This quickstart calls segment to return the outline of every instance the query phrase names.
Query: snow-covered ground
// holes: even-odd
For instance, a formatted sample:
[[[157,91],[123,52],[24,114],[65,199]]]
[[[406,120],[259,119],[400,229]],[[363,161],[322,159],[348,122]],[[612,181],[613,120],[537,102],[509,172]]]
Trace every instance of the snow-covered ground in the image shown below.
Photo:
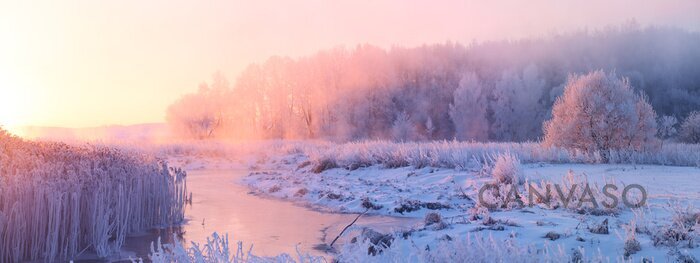
[[[489,211],[478,204],[479,188],[495,180],[482,169],[457,169],[433,167],[412,167],[386,168],[377,164],[366,167],[334,168],[312,161],[303,153],[291,151],[287,154],[267,156],[250,167],[254,169],[243,181],[257,193],[307,205],[323,211],[360,213],[366,211],[371,214],[424,218],[431,213],[439,213],[442,223],[416,225],[414,230],[396,234],[392,239],[394,244],[381,255],[385,257],[392,254],[407,256],[405,243],[412,250],[430,251],[436,247],[470,244],[476,239],[494,240],[493,244],[516,244],[545,258],[543,248],[574,259],[580,254],[586,259],[611,261],[652,259],[656,262],[674,261],[689,256],[700,258],[698,226],[700,199],[700,168],[650,165],[604,164],[554,164],[538,163],[522,165],[522,172],[529,183],[561,183],[587,180],[590,186],[600,189],[606,183],[614,183],[621,191],[626,185],[637,184],[643,187],[648,195],[647,206],[635,209],[623,207],[605,212],[601,210],[552,209],[536,205]],[[347,234],[359,236],[362,230],[358,228]],[[355,247],[355,251],[367,254],[367,248]],[[639,191],[632,189],[629,194],[639,198]],[[375,260],[386,259],[379,255]],[[366,245],[359,242],[354,246]]]

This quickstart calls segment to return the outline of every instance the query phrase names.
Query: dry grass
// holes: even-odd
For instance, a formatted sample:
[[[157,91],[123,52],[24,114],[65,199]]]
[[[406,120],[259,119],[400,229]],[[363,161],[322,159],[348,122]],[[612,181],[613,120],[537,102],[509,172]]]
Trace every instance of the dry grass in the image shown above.
[[[165,163],[144,155],[98,146],[71,146],[59,143],[24,141],[0,131],[0,262],[32,260],[54,261],[72,259],[84,251],[93,251],[99,256],[104,257],[119,249],[128,233],[180,222],[184,219],[184,208],[186,195],[185,172],[168,167]]]
[[[599,152],[589,153],[577,152],[555,147],[545,147],[538,143],[500,143],[492,142],[488,143],[449,141],[410,142],[401,143],[385,141],[363,141],[337,144],[328,142],[296,143],[289,146],[308,155],[314,164],[332,163],[340,167],[362,167],[374,165],[381,165],[388,168],[408,166],[413,166],[418,168],[427,166],[460,169],[479,169],[485,165],[492,166],[499,155],[510,153],[524,163],[606,163]],[[651,164],[683,166],[700,166],[700,145],[690,144],[666,143],[656,152],[620,151],[611,151],[605,154],[608,163]]]

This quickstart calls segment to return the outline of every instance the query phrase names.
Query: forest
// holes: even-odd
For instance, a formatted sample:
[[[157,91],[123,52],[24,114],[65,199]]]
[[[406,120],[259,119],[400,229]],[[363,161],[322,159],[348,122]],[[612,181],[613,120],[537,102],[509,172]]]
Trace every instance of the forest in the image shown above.
[[[447,43],[408,47],[395,46],[388,49],[370,45],[361,45],[351,48],[339,47],[298,58],[274,56],[260,64],[250,64],[232,83],[220,73],[216,73],[211,81],[201,84],[197,92],[185,95],[169,107],[166,118],[170,126],[184,138],[265,139],[273,138],[300,139],[316,138],[343,141],[366,139],[389,139],[401,141],[437,140],[538,142],[543,139],[543,123],[552,118],[552,109],[570,77],[599,70],[613,74],[627,81],[636,95],[647,100],[658,117],[660,138],[673,138],[685,119],[700,107],[700,34],[676,28],[664,27],[642,27],[632,22],[624,25],[597,30],[582,30],[527,39],[467,43]]]

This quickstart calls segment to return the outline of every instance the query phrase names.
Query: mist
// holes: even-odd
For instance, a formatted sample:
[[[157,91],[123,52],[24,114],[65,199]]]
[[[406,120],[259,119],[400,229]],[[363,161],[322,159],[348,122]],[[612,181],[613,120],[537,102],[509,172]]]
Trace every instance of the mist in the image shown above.
[[[259,64],[251,64],[232,82],[218,72],[210,82],[201,84],[198,92],[183,96],[168,108],[167,120],[173,131],[186,138],[226,138],[243,139],[278,138],[295,139],[318,138],[341,140],[374,139],[417,140],[453,139],[481,141],[536,141],[542,137],[542,122],[550,118],[552,105],[561,93],[570,74],[582,74],[601,69],[628,78],[636,93],[647,97],[657,115],[674,117],[681,120],[700,106],[700,33],[671,27],[643,27],[634,22],[597,30],[581,30],[539,38],[464,44],[451,42],[413,47],[394,47],[387,49],[371,45],[323,50],[309,56],[295,58],[274,56]]]
[[[700,19],[696,14],[700,7],[699,1],[566,1],[541,1],[533,2],[511,1],[486,2],[478,1],[442,1],[438,3],[418,1],[296,1],[292,2],[266,1],[211,1],[204,5],[200,3],[156,0],[152,1],[76,1],[68,4],[45,1],[0,3],[0,89],[0,122],[7,126],[47,126],[72,128],[164,122],[167,106],[183,94],[197,91],[197,84],[218,70],[232,82],[251,63],[260,63],[275,55],[297,58],[341,46],[351,51],[356,45],[368,44],[387,50],[396,45],[408,48],[451,41],[468,45],[473,41],[481,42],[545,37],[555,32],[564,33],[581,29],[598,29],[635,19],[640,25],[673,26],[689,30],[700,30]]]
[[[651,262],[658,261],[699,262],[700,180],[700,0],[492,1],[322,1],[221,0],[205,1],[51,1],[0,2],[0,262],[322,262]]]

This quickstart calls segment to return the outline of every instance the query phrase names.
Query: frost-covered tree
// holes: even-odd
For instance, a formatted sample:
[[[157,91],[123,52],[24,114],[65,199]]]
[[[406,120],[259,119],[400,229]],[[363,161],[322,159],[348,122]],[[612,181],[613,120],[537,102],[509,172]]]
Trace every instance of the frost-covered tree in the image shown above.
[[[494,87],[490,107],[493,113],[493,119],[491,132],[494,138],[501,141],[522,141],[538,137],[541,133],[541,125],[545,110],[540,101],[544,93],[544,82],[539,76],[537,66],[530,65],[523,70],[522,77],[517,71],[511,70],[504,71]]]
[[[682,123],[680,129],[680,138],[683,142],[692,143],[700,143],[700,111],[692,111],[689,115]]]
[[[656,125],[656,114],[643,96],[635,94],[627,79],[618,77],[613,73],[607,74],[600,70],[584,75],[576,75],[570,76],[563,95],[556,100],[552,112],[552,119],[546,122],[544,129],[545,136],[544,145],[562,147],[591,153],[598,152],[606,159],[609,150],[651,150],[659,146],[659,140],[654,136],[657,132]]]
[[[232,105],[228,81],[220,73],[216,73],[210,86],[208,83],[201,83],[197,93],[185,95],[169,107],[167,113],[166,118],[171,127],[176,133],[190,138],[203,139],[216,137],[226,124],[231,124],[228,118],[232,115],[228,111]]]
[[[415,127],[412,122],[410,116],[405,112],[400,112],[397,116],[393,123],[392,128],[392,137],[397,141],[404,141],[411,140],[415,139],[416,132],[415,131]]]
[[[542,104],[541,100],[546,93],[545,88],[545,81],[541,76],[539,68],[533,64],[530,64],[522,70],[522,78],[523,88],[516,98],[516,109],[519,114],[518,124],[521,128],[515,128],[519,131],[520,135],[515,137],[517,141],[532,140],[541,137],[542,133],[542,125],[545,115],[548,110],[546,106]]]
[[[428,139],[432,139],[433,135],[435,131],[435,127],[433,123],[432,118],[428,116],[428,117],[425,123],[425,134],[427,138]]]
[[[667,116],[667,115],[659,118],[658,123],[658,136],[663,139],[668,139],[676,135],[678,130],[674,127],[678,124],[677,118],[673,116]]]
[[[498,141],[533,141],[542,138],[542,121],[549,119],[554,100],[562,94],[569,74],[599,69],[618,72],[619,76],[628,78],[631,85],[648,96],[648,100],[656,112],[681,119],[700,107],[700,33],[671,28],[640,28],[631,24],[603,30],[570,32],[554,36],[518,41],[494,41],[466,45],[447,43],[408,48],[396,47],[385,49],[369,45],[361,45],[354,48],[337,48],[298,58],[274,57],[246,68],[231,86],[219,93],[215,83],[208,83],[207,91],[187,95],[173,104],[168,114],[168,123],[180,134],[194,138],[221,137],[237,139],[262,138],[322,138],[343,140],[366,139],[391,139],[393,123],[400,112],[409,114],[416,130],[415,139],[449,139],[453,138],[482,140],[484,128],[488,133],[488,139]],[[485,126],[469,124],[470,120],[481,124],[482,103],[486,103]],[[482,89],[470,89],[470,80],[464,75],[471,75]],[[426,126],[429,119],[432,123],[432,131]],[[459,112],[477,112],[470,115]]]
[[[467,140],[484,141],[488,139],[488,129],[489,123],[486,117],[486,98],[483,94],[484,90],[482,83],[474,73],[466,73],[459,82],[459,87],[454,91],[453,100],[449,107],[449,116],[455,128],[455,138],[459,140]]]

